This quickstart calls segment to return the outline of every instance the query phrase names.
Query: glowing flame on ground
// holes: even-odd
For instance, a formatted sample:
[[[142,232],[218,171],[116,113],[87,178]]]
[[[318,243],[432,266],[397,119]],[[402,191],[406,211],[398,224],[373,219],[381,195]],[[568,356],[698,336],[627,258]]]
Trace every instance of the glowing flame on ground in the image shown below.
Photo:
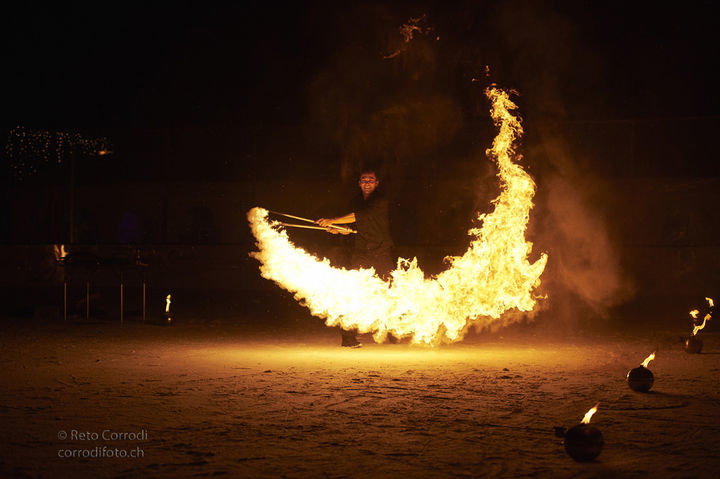
[[[593,415],[597,412],[600,403],[598,402],[587,412],[581,422],[581,424],[589,424]]]
[[[656,358],[655,353],[654,351],[653,353],[648,356],[641,364],[643,367],[647,368],[649,363]]]
[[[693,331],[692,336],[694,336],[701,330],[705,327],[708,320],[712,318],[710,314],[706,314],[701,325],[698,325],[694,327]]]
[[[325,318],[326,325],[358,330],[362,333],[372,332],[376,341],[382,342],[390,332],[397,338],[409,337],[413,343],[432,345],[461,340],[471,324],[485,326],[506,324],[520,318],[501,317],[508,310],[531,311],[537,303],[532,291],[540,285],[540,278],[548,259],[544,253],[532,264],[528,259],[533,244],[524,239],[536,184],[524,169],[513,162],[516,140],[523,134],[520,120],[511,113],[517,107],[509,98],[509,93],[491,86],[485,91],[492,104],[491,115],[499,131],[487,153],[498,165],[501,194],[494,200],[495,210],[489,214],[478,214],[482,227],[470,229],[471,243],[463,256],[447,258],[449,268],[435,277],[427,278],[415,260],[400,259],[388,282],[376,276],[373,269],[348,270],[332,267],[327,259],[320,260],[292,244],[284,230],[277,230],[277,222],[267,222],[268,210],[253,207],[247,214],[259,251],[250,254],[260,262],[261,274],[289,291],[316,316]]]
[[[168,313],[170,312],[171,299],[171,295],[169,293],[166,298],[166,303],[165,312]]]
[[[694,336],[701,330],[706,326],[707,321],[711,319],[712,317],[709,311],[704,317],[702,324],[698,325],[695,325],[692,334]],[[690,311],[690,314],[693,319],[697,319],[699,314],[699,310],[698,309]],[[708,302],[710,311],[711,310],[714,308],[714,302],[712,298],[707,297],[705,298]]]

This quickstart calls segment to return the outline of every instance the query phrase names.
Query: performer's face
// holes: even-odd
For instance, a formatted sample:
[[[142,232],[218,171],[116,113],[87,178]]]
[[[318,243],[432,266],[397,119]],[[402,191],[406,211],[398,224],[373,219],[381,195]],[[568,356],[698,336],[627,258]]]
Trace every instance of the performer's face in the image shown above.
[[[379,179],[378,181],[374,172],[367,172],[366,173],[362,173],[359,179],[359,186],[363,195],[365,199],[375,190],[379,183]]]

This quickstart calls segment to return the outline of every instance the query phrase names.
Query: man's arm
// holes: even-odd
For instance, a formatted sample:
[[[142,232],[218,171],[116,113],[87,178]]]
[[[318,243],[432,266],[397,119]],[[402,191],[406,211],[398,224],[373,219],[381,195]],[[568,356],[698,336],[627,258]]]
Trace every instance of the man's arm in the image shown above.
[[[345,215],[339,217],[333,218],[322,218],[316,221],[317,224],[324,227],[334,224],[345,224],[352,223],[356,222],[355,212],[352,212]]]

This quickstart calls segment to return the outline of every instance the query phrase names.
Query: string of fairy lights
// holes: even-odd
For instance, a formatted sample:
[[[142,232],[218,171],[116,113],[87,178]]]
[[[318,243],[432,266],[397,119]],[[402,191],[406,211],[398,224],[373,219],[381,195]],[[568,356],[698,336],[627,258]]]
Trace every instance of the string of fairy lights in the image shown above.
[[[86,137],[77,132],[33,130],[21,126],[17,126],[9,131],[4,151],[6,159],[14,177],[19,180],[25,179],[37,174],[43,169],[52,165],[62,164],[67,161],[68,155],[74,154],[80,157],[103,156],[111,152],[109,140],[105,137],[91,138]]]

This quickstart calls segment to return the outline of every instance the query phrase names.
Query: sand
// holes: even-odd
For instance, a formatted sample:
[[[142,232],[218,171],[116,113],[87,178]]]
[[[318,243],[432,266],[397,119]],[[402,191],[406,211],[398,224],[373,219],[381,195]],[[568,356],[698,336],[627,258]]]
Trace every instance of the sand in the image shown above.
[[[173,328],[128,321],[21,321],[8,319],[2,322],[0,412],[2,443],[0,473],[2,477],[318,477],[694,477],[718,477],[720,434],[720,340],[715,333],[706,334],[704,355],[686,355],[672,330],[649,339],[634,334],[538,338],[532,334],[505,337],[502,333],[476,337],[465,343],[431,349],[402,344],[366,344],[360,349],[339,348],[339,332],[317,325],[276,325],[270,330],[235,326],[231,320],[178,322]],[[575,425],[598,400],[601,404],[592,422],[605,436],[605,449],[595,462],[579,464],[568,457],[552,428]],[[657,378],[649,395],[629,390],[624,374],[657,348],[657,359],[648,365]],[[105,457],[59,457],[94,453]]]

